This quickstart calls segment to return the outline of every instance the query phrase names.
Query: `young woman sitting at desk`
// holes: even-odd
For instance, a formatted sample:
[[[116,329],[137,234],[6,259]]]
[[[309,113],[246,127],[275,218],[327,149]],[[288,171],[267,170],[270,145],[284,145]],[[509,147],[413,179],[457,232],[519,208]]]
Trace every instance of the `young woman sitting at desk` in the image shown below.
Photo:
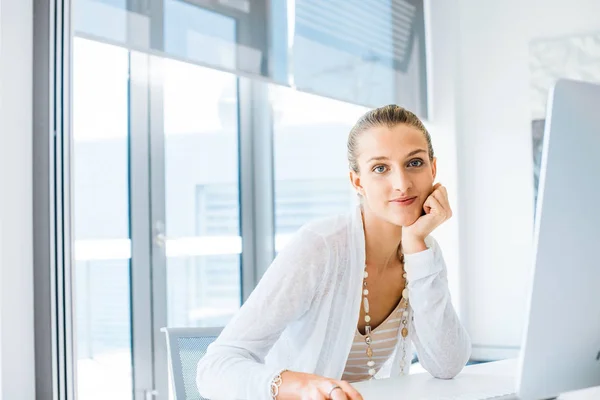
[[[429,133],[415,114],[395,105],[390,105],[366,113],[351,130],[348,140],[349,173],[351,182],[360,198],[360,203],[353,212],[312,222],[302,227],[275,259],[253,292],[198,364],[197,383],[202,396],[213,399],[317,399],[363,399],[348,382],[408,374],[412,357],[411,344],[415,346],[421,365],[436,378],[449,379],[458,374],[469,359],[471,350],[470,340],[452,305],[447,280],[447,271],[440,248],[430,234],[452,215],[445,186],[435,183],[436,163]]]

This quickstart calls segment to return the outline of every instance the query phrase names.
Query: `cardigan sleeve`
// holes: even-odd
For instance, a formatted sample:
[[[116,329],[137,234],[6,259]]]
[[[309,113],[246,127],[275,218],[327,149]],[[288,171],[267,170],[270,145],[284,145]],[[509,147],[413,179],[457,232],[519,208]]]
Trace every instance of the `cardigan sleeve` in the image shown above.
[[[418,253],[405,255],[405,268],[407,275],[409,294],[409,302],[413,310],[413,317],[411,323],[413,334],[413,340],[421,365],[432,375],[437,378],[450,379],[457,375],[465,365],[471,354],[471,344],[470,337],[461,323],[452,304],[448,286],[446,266],[439,245],[432,237],[428,237],[426,241],[428,249]]]
[[[329,260],[329,250],[326,242],[322,236],[308,229],[303,228],[296,233],[285,247],[277,256],[247,300],[224,329],[216,341],[209,345],[207,354],[198,362],[196,380],[199,392],[204,397],[214,399],[270,399],[270,382],[280,370],[264,365],[265,357],[288,324],[300,318],[308,309],[317,292],[325,266]]]

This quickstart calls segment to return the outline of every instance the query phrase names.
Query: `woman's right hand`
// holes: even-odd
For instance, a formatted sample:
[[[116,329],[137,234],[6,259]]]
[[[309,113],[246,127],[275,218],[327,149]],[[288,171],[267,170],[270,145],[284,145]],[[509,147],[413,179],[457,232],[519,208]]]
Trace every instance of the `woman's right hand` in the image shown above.
[[[281,374],[282,383],[279,389],[279,394],[276,399],[283,400],[363,400],[363,398],[348,382],[326,378],[317,375],[290,371],[286,371]],[[338,385],[339,389],[331,390]]]

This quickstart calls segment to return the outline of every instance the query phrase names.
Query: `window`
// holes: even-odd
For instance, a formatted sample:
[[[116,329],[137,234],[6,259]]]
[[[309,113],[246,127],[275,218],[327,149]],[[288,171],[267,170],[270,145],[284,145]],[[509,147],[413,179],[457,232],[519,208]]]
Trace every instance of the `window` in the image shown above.
[[[291,235],[307,222],[326,216],[330,216],[347,211],[351,208],[353,201],[349,187],[350,183],[345,176],[340,179],[284,180],[276,182],[275,200],[276,220],[276,231],[278,235]]]
[[[274,137],[275,220],[276,250],[280,250],[291,234],[304,224],[318,218],[351,211],[356,202],[356,195],[349,180],[346,150],[348,133],[360,116],[368,110],[366,108],[279,87],[272,87],[270,91],[274,117],[273,127]]]
[[[65,49],[73,49],[73,99],[68,86],[55,88],[72,105],[74,146],[72,164],[68,154],[58,155],[74,170],[74,239],[75,263],[74,299],[77,370],[76,388],[80,398],[132,399],[135,394],[168,393],[165,344],[158,333],[161,326],[224,326],[239,308],[274,255],[303,224],[316,219],[353,210],[357,198],[349,182],[345,143],[350,129],[367,108],[330,98],[364,104],[388,102],[401,90],[405,105],[425,102],[420,2],[384,2],[374,7],[353,0],[334,7],[315,8],[314,0],[287,2],[245,1],[160,0],[155,2],[115,0],[76,0],[73,8],[74,44],[66,43]],[[370,6],[370,16],[381,23],[361,44],[343,17]],[[274,81],[330,97],[326,98],[274,85]],[[58,64],[57,71],[69,70]],[[57,276],[66,282],[69,276]]]
[[[223,326],[241,305],[241,288],[240,265],[241,242],[239,217],[238,148],[237,78],[233,75],[165,59],[164,90],[165,203],[167,236],[168,326]]]
[[[128,50],[83,39],[77,37],[74,42],[73,83],[74,188],[75,264],[74,300],[76,313],[77,363],[77,391],[79,398],[88,399],[101,398],[130,399],[132,391],[131,356],[132,352],[131,341],[130,267],[129,200],[128,172],[129,168],[128,145],[128,85],[129,67]]]

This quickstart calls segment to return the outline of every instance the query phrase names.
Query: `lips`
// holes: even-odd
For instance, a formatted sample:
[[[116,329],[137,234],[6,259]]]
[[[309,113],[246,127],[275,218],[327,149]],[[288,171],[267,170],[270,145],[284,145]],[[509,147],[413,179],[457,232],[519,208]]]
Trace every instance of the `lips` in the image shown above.
[[[417,198],[416,196],[413,197],[401,198],[392,200],[391,202],[397,204],[404,206],[412,205]]]

